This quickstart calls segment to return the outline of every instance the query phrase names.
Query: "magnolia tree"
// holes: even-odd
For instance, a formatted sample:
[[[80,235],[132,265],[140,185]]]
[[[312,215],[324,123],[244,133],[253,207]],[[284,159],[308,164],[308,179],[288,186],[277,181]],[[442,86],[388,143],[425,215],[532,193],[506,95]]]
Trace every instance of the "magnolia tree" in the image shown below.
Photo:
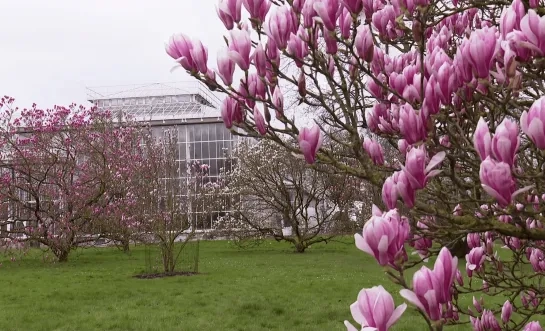
[[[131,204],[131,211],[127,213],[137,232],[135,238],[140,241],[158,245],[164,273],[169,274],[175,272],[182,252],[186,244],[194,238],[199,223],[199,218],[210,217],[212,209],[215,189],[215,184],[208,181],[209,166],[195,161],[189,162],[186,167],[179,161],[177,139],[175,132],[165,131],[163,137],[154,137],[150,134],[144,137],[142,146],[143,156],[142,162],[133,164],[133,179],[130,183],[132,195],[135,199]]]
[[[226,126],[250,136],[262,136],[304,156],[309,164],[333,166],[340,173],[360,178],[381,189],[382,201],[356,238],[357,247],[376,258],[378,263],[387,268],[392,280],[403,288],[400,293],[423,317],[431,330],[441,330],[445,325],[457,323],[461,314],[469,315],[474,330],[543,330],[533,318],[544,313],[545,291],[538,280],[545,270],[545,234],[543,213],[545,196],[545,99],[543,86],[545,46],[545,9],[542,2],[535,0],[496,1],[368,0],[222,0],[216,10],[226,29],[226,46],[217,56],[217,67],[208,63],[206,47],[182,34],[175,34],[167,44],[166,52],[194,77],[225,96],[221,111]],[[392,297],[381,286],[362,290],[351,308],[353,319],[364,328],[388,329],[404,313],[405,304],[395,308]],[[296,88],[302,104],[318,106],[330,116],[329,126],[346,132],[347,138],[342,143],[350,151],[351,163],[321,143],[331,130],[323,126],[302,127],[285,114],[283,94]],[[385,163],[378,142],[361,138],[361,129],[367,129],[398,147],[401,157],[399,162]],[[434,241],[443,244],[465,238],[471,251],[466,255],[466,271],[457,271],[458,260],[445,247],[439,251]],[[503,308],[480,301],[478,291],[505,298]],[[433,268],[424,265],[408,280],[405,271],[438,254]],[[469,292],[476,296],[474,307],[470,309],[461,305],[457,299]],[[288,134],[299,141],[299,150],[283,142],[279,134]],[[299,72],[278,70],[285,61],[294,61]],[[411,245],[421,258],[408,260],[406,245]],[[497,253],[500,245],[509,252],[501,258]],[[239,82],[234,80],[235,71],[243,77]],[[462,273],[473,280],[464,284]],[[346,322],[348,330],[357,329]]]
[[[92,223],[93,232],[112,242],[125,253],[129,252],[131,240],[133,242],[138,229],[136,225],[137,216],[134,212],[134,208],[138,205],[139,199],[146,196],[139,197],[135,188],[138,184],[139,175],[149,170],[144,155],[143,143],[149,135],[150,130],[126,118],[122,126],[112,132],[113,138],[108,147],[113,153],[109,154],[107,160],[107,166],[109,177],[107,184],[107,189],[102,198],[101,203],[94,208],[94,219]]]
[[[298,252],[302,253],[312,244],[329,240],[342,231],[342,221],[349,222],[347,215],[355,194],[348,195],[349,189],[341,190],[341,186],[348,189],[350,177],[321,172],[308,168],[305,161],[293,155],[278,145],[268,140],[241,141],[232,155],[235,164],[231,171],[225,173],[223,194],[231,197],[232,204],[229,208],[232,212],[222,218],[221,227],[242,243],[247,239],[263,238],[267,237],[291,243]]]
[[[2,148],[0,196],[7,212],[6,218],[0,220],[4,244],[25,241],[37,242],[49,248],[59,261],[66,261],[71,250],[80,245],[96,240],[98,234],[94,232],[93,220],[105,205],[104,197],[119,173],[126,170],[114,166],[113,160],[123,159],[125,163],[130,163],[132,159],[131,153],[115,148],[117,142],[123,142],[127,136],[132,136],[132,128],[121,128],[116,126],[109,113],[99,112],[94,108],[86,109],[82,107],[56,107],[52,109],[43,110],[36,107],[22,110],[13,107],[13,99],[6,97],[1,100],[2,112],[0,116],[0,144]]]

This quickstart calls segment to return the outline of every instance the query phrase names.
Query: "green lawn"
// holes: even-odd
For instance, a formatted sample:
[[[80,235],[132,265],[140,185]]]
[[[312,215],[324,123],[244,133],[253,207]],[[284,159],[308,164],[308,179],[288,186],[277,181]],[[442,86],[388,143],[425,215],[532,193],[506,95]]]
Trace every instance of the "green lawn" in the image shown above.
[[[43,262],[41,256],[31,257],[15,262],[4,259],[0,269],[1,289],[0,330],[247,330],[345,330],[342,321],[351,318],[349,307],[361,288],[382,284],[393,293],[397,304],[401,303],[397,288],[391,284],[375,261],[349,242],[315,245],[303,254],[292,253],[288,244],[268,242],[257,248],[245,251],[236,249],[226,241],[201,242],[200,275],[188,277],[173,277],[157,279],[136,279],[131,277],[145,269],[145,250],[140,247],[133,248],[132,254],[128,256],[113,248],[78,250],[66,264]],[[423,330],[425,325],[414,309],[409,308],[393,330]],[[469,330],[467,325],[456,329]]]

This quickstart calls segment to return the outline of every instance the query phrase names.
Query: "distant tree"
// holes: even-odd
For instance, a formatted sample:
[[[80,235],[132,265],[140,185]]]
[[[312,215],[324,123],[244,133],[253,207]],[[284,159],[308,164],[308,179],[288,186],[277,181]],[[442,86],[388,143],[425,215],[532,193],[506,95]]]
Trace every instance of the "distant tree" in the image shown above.
[[[131,150],[115,148],[134,128],[118,126],[108,112],[99,112],[94,108],[77,107],[73,105],[67,108],[57,106],[52,109],[43,110],[36,107],[20,110],[13,107],[14,99],[2,98],[0,105],[3,111],[0,115],[0,144],[2,151],[0,166],[1,177],[0,190],[0,198],[3,203],[5,217],[0,220],[0,227],[4,238],[2,242],[8,245],[12,242],[36,242],[48,247],[60,262],[67,261],[70,251],[82,244],[94,241],[97,237],[94,232],[93,223],[95,216],[104,206],[104,197],[122,169],[115,167],[120,164],[112,161],[123,159],[126,165],[132,162]]]
[[[342,215],[355,197],[339,188],[349,186],[348,177],[315,171],[307,166],[304,160],[291,154],[269,140],[260,140],[255,143],[251,141],[242,141],[231,156],[237,161],[232,169],[225,173],[223,193],[231,196],[229,208],[234,211],[223,217],[219,227],[241,242],[250,239],[270,237],[277,240],[291,243],[297,252],[303,252],[312,244],[330,240],[343,229],[340,223],[343,219]],[[350,221],[345,216],[344,221]]]
[[[209,166],[196,161],[188,162],[186,166],[177,160],[178,149],[176,133],[166,130],[163,137],[146,136],[142,147],[144,156],[142,162],[134,165],[133,177],[131,191],[136,199],[131,207],[131,222],[136,227],[138,234],[137,240],[147,243],[157,244],[160,249],[163,272],[167,274],[175,272],[183,249],[190,240],[194,239],[199,218],[210,216],[215,197],[213,188],[215,184],[208,180]]]

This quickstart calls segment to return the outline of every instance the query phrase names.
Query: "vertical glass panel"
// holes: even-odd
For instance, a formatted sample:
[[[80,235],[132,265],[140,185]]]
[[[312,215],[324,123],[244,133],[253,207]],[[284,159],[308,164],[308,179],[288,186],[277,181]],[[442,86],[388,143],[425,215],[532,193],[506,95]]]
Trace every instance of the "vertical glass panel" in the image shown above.
[[[178,144],[180,155],[180,159],[182,160],[186,159],[186,147],[187,147],[185,143],[180,143]]]
[[[207,142],[203,142],[202,145],[202,158],[204,159],[208,159],[210,158],[209,147],[209,143]]]
[[[202,141],[203,126],[201,125],[195,125],[195,141]]]
[[[185,142],[186,140],[186,131],[185,126],[181,125],[179,125],[177,126],[178,136],[178,142]]]
[[[194,158],[199,160],[202,159],[202,143],[199,142],[194,144],[195,148]]]
[[[215,134],[216,140],[222,140],[223,124],[219,123],[216,123],[215,126]]]
[[[215,124],[207,124],[208,138],[209,141],[215,141],[217,139],[216,136],[215,128]]]
[[[209,157],[212,158],[216,158],[218,157],[216,143],[215,141],[208,143],[210,153]]]
[[[194,127],[193,125],[189,125],[188,127],[187,125],[187,128],[189,132],[189,140],[190,142],[194,142],[195,140],[195,134]]]
[[[219,175],[220,171],[219,173],[220,168],[219,170],[218,165],[218,160],[211,160],[212,165],[211,166],[211,174],[212,176],[216,176]]]

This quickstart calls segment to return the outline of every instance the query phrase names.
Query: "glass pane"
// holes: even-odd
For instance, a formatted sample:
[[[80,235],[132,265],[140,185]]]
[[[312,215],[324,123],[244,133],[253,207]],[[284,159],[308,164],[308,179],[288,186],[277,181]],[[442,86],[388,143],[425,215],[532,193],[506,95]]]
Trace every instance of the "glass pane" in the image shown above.
[[[202,157],[202,145],[199,141],[199,143],[195,143],[195,147],[194,158],[200,160]]]
[[[221,140],[222,138],[222,130],[223,124],[217,124],[213,127],[215,127],[215,134],[216,140]]]
[[[189,132],[189,140],[190,142],[194,142],[195,140],[195,136],[194,127],[193,125],[189,125],[187,128]]]
[[[209,144],[210,158],[217,158],[218,156],[217,145],[216,147],[217,143],[215,142],[210,142]]]
[[[186,159],[187,155],[186,157],[186,152],[187,144],[183,143],[179,143],[180,155],[180,159],[182,160]]]
[[[178,141],[181,142],[185,142],[186,140],[186,127],[182,125],[178,126]]]
[[[202,141],[202,133],[203,129],[202,125],[196,125],[194,126],[195,132],[195,141]]]
[[[217,140],[216,136],[215,125],[216,124],[207,124],[209,138],[208,139],[209,141],[213,141]]]
[[[201,132],[202,136],[201,137],[202,141],[208,141],[209,139],[209,135],[208,130],[209,132],[209,126],[205,124],[203,125],[201,125]]]
[[[202,145],[202,158],[204,159],[208,159],[210,157],[209,148],[209,143],[207,142],[203,142]]]

